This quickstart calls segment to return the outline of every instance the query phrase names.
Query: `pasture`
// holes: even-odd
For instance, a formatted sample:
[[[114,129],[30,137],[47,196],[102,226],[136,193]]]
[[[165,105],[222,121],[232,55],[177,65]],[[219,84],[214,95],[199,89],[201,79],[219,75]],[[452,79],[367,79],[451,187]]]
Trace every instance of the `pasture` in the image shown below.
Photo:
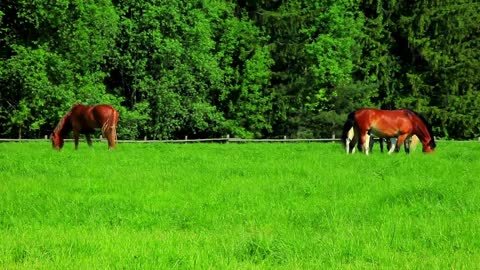
[[[94,143],[90,149],[83,139],[76,153],[72,142],[67,142],[62,152],[53,151],[49,142],[0,143],[0,269],[269,269],[399,269],[472,269],[480,266],[480,142],[438,142],[436,154],[421,154],[421,147],[409,155],[403,153],[389,155],[379,153],[377,144],[369,157],[359,153],[347,156],[339,143],[159,144],[119,144],[115,151],[107,151],[105,143]]]

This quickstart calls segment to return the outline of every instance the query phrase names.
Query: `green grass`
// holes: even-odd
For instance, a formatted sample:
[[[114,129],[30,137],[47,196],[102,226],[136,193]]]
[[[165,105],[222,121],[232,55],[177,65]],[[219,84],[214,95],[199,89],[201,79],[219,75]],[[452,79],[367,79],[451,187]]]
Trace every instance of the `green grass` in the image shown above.
[[[417,151],[409,155],[402,153],[390,155],[378,153],[378,146],[369,157],[362,154],[345,155],[340,145],[331,143],[261,144],[120,144],[116,151],[107,151],[104,143],[96,143],[89,149],[83,141],[78,151],[74,151],[71,142],[60,152],[53,151],[47,142],[30,143],[0,143],[0,269],[275,269],[471,269],[480,266],[480,143],[439,142],[436,154],[430,155]]]

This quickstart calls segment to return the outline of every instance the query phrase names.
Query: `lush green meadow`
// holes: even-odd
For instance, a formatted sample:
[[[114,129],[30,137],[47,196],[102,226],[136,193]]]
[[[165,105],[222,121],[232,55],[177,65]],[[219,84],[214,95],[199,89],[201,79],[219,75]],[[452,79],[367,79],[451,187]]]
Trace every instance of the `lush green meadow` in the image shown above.
[[[369,157],[362,154],[345,155],[340,145],[335,143],[179,144],[120,144],[115,151],[107,151],[105,143],[95,143],[91,149],[82,141],[76,153],[71,142],[60,152],[53,151],[47,142],[21,143],[0,143],[0,269],[9,269],[176,269],[367,269],[376,268],[429,269],[471,269],[480,266],[480,142],[439,142],[435,155],[422,154],[419,150],[409,155],[402,153],[390,155],[378,153],[378,147]]]

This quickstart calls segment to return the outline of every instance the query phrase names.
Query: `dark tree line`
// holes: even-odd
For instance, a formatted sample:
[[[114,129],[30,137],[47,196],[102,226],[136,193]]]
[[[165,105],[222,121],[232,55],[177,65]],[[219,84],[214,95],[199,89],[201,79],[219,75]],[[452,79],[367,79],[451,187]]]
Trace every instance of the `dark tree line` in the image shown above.
[[[298,0],[248,0],[236,1],[202,0],[139,1],[125,0],[59,0],[55,1],[1,0],[0,5],[0,137],[41,137],[51,132],[62,115],[76,102],[89,104],[108,103],[118,108],[121,114],[119,137],[124,139],[141,138],[213,137],[227,135],[241,137],[323,137],[338,133],[349,112],[362,107],[374,107],[388,109],[407,107],[422,113],[431,123],[437,137],[468,139],[480,137],[480,37],[480,3],[471,1]]]

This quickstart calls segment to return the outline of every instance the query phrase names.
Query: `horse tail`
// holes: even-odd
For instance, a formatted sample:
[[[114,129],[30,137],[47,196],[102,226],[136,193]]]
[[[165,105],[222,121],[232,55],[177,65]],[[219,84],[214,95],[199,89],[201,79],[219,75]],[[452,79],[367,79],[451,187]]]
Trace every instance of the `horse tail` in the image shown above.
[[[351,112],[348,116],[343,128],[342,137],[342,142],[345,147],[347,143],[347,139],[351,139],[353,138],[349,138],[349,134],[354,126],[355,121],[354,117],[355,112]]]
[[[112,121],[111,125],[112,129],[112,134],[113,132],[115,143],[118,140],[117,135],[116,128],[119,118],[119,112],[118,114],[117,110],[113,109],[112,116]]]
[[[119,115],[117,111],[112,107],[111,108],[110,113],[105,121],[102,126],[101,131],[102,129],[102,134],[107,137],[109,145],[109,147],[114,147],[116,143],[117,139],[116,126],[118,122]]]

